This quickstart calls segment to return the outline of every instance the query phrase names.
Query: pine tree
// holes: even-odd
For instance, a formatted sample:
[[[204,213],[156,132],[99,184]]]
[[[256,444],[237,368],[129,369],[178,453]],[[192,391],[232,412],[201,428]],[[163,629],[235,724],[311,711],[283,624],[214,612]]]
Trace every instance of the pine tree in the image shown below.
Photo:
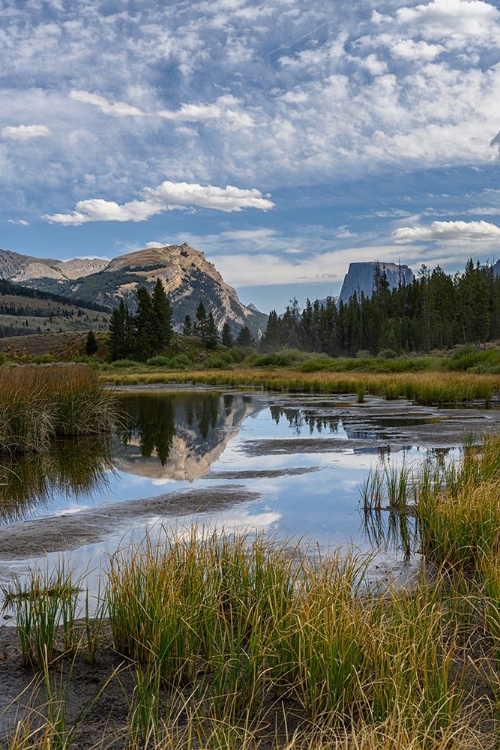
[[[207,349],[214,349],[219,342],[219,335],[213,314],[210,310],[207,321],[206,325],[205,340],[205,345]]]
[[[165,351],[170,344],[173,336],[172,321],[172,309],[160,278],[157,279],[151,298],[153,311],[155,335],[151,344],[155,353]]]
[[[189,314],[187,314],[184,319],[183,326],[182,335],[186,337],[189,337],[193,335],[193,329],[192,322],[191,318]]]
[[[205,343],[207,330],[207,316],[206,309],[202,301],[200,300],[196,311],[194,329],[194,334],[199,337],[203,345]]]
[[[135,358],[139,361],[144,361],[151,357],[155,353],[156,329],[156,318],[151,297],[147,289],[143,286],[137,288],[137,311],[134,317],[134,323],[135,341],[134,352]]]
[[[224,346],[231,348],[234,346],[234,339],[229,322],[225,320],[222,330],[222,336],[221,341]]]
[[[98,349],[98,344],[94,332],[91,330],[89,330],[87,336],[85,346],[85,351],[88,356],[91,356],[96,353]]]
[[[133,336],[132,327],[133,321],[127,306],[124,301],[120,299],[119,307],[113,310],[110,321],[109,328],[109,346],[111,359],[114,360],[127,358],[131,355]]]
[[[255,341],[248,327],[244,326],[240,331],[236,340],[237,346],[242,347],[255,347]]]

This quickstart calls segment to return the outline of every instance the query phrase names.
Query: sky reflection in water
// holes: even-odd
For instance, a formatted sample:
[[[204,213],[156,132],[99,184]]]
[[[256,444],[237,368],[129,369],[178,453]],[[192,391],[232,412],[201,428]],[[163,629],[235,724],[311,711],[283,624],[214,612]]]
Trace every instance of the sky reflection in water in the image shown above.
[[[188,489],[208,489],[224,485],[237,485],[258,495],[260,499],[235,505],[215,514],[199,512],[195,520],[206,529],[263,531],[279,538],[305,539],[323,546],[336,546],[351,543],[366,551],[379,544],[399,559],[405,559],[405,544],[397,525],[401,522],[385,513],[366,519],[360,506],[360,487],[372,465],[382,461],[419,463],[427,454],[426,450],[413,447],[390,453],[369,443],[371,439],[383,437],[385,428],[375,424],[361,430],[347,418],[342,419],[322,401],[321,409],[315,406],[314,399],[284,406],[261,395],[181,392],[174,394],[127,394],[123,398],[129,417],[126,428],[100,451],[83,453],[77,442],[73,443],[74,461],[65,460],[65,472],[61,470],[61,461],[45,462],[45,483],[38,502],[19,500],[16,514],[4,513],[3,524],[21,518],[40,518]],[[176,519],[150,518],[120,529],[103,543],[88,545],[65,555],[78,570],[98,569],[115,549],[141,537],[145,528],[158,530],[163,525],[179,530],[192,524],[193,515]],[[308,442],[297,453],[292,446],[296,440]],[[306,473],[292,475],[286,472],[298,469],[311,470]],[[48,555],[48,564],[60,557],[60,553]],[[324,452],[325,441],[330,441],[332,451]],[[75,483],[71,481],[71,466],[75,472]],[[23,565],[14,564],[10,570],[20,569]]]

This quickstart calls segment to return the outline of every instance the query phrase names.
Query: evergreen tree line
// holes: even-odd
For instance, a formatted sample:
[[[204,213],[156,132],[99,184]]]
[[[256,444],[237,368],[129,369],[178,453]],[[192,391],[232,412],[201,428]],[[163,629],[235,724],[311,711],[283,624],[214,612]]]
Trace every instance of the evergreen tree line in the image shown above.
[[[113,361],[128,358],[138,361],[145,361],[150,358],[168,351],[173,338],[172,315],[172,308],[159,277],[151,295],[145,286],[138,287],[136,294],[136,313],[132,314],[124,300],[120,300],[119,307],[112,312],[109,327],[109,338],[110,356]],[[225,322],[220,336],[212,311],[207,312],[205,305],[200,300],[193,320],[189,314],[185,316],[182,332],[184,336],[198,338],[206,349],[215,349],[220,342],[228,347],[237,346],[255,346],[255,342],[248,327],[243,327],[235,340],[229,322]]]
[[[130,358],[139,361],[144,361],[155,355],[166,351],[171,343],[173,333],[172,324],[172,309],[161,281],[158,277],[151,296],[146,287],[139,287],[136,292],[137,304],[136,313],[132,314],[122,298],[118,308],[113,310],[109,326],[109,343],[111,359],[114,360]]]
[[[331,297],[322,302],[309,300],[301,311],[295,298],[287,307],[284,314],[279,317],[275,310],[270,313],[266,330],[259,344],[261,351],[268,352],[292,347],[308,351],[322,352],[332,356],[355,356],[358,351],[368,351],[372,356],[388,350],[398,354],[411,351],[426,352],[436,349],[448,349],[458,344],[484,345],[488,341],[500,338],[500,277],[496,277],[491,266],[474,265],[473,261],[469,260],[463,273],[448,275],[438,266],[431,272],[423,265],[411,284],[405,284],[402,276],[399,284],[391,290],[383,266],[376,265],[372,297],[354,293],[348,303],[337,302]]]

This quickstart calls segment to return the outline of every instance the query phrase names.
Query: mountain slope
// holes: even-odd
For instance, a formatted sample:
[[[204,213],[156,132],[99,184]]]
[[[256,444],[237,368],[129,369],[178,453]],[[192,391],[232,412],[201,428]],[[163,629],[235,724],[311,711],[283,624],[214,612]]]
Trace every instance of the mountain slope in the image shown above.
[[[207,261],[203,253],[185,243],[181,246],[175,245],[146,249],[120,256],[108,262],[97,259],[88,260],[56,261],[49,259],[40,259],[0,250],[0,276],[33,288],[56,293],[70,299],[79,299],[116,307],[122,297],[133,308],[135,301],[135,291],[139,285],[144,285],[151,290],[157,278],[161,279],[172,303],[174,327],[180,330],[186,314],[194,318],[198,303],[202,301],[208,311],[212,311],[219,329],[227,319],[235,332],[247,325],[255,336],[265,329],[268,316],[241,303],[235,290],[226,283],[213,264]]]

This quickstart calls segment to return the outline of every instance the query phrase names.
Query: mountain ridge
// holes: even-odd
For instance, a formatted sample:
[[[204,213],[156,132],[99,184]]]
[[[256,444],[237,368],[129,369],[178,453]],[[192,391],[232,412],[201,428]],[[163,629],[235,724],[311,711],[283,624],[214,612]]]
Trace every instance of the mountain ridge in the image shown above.
[[[87,300],[115,308],[123,298],[133,310],[135,303],[135,290],[142,284],[151,290],[157,278],[160,278],[172,303],[174,328],[180,332],[186,314],[193,319],[200,300],[213,314],[219,330],[227,319],[235,333],[247,325],[257,338],[265,328],[268,315],[241,303],[235,290],[226,283],[213,264],[206,260],[204,253],[197,250],[185,243],[181,245],[168,245],[140,250],[119,256],[109,261],[96,258],[61,261],[18,254],[11,251],[0,250],[0,278],[25,286],[61,295],[69,299]]]

